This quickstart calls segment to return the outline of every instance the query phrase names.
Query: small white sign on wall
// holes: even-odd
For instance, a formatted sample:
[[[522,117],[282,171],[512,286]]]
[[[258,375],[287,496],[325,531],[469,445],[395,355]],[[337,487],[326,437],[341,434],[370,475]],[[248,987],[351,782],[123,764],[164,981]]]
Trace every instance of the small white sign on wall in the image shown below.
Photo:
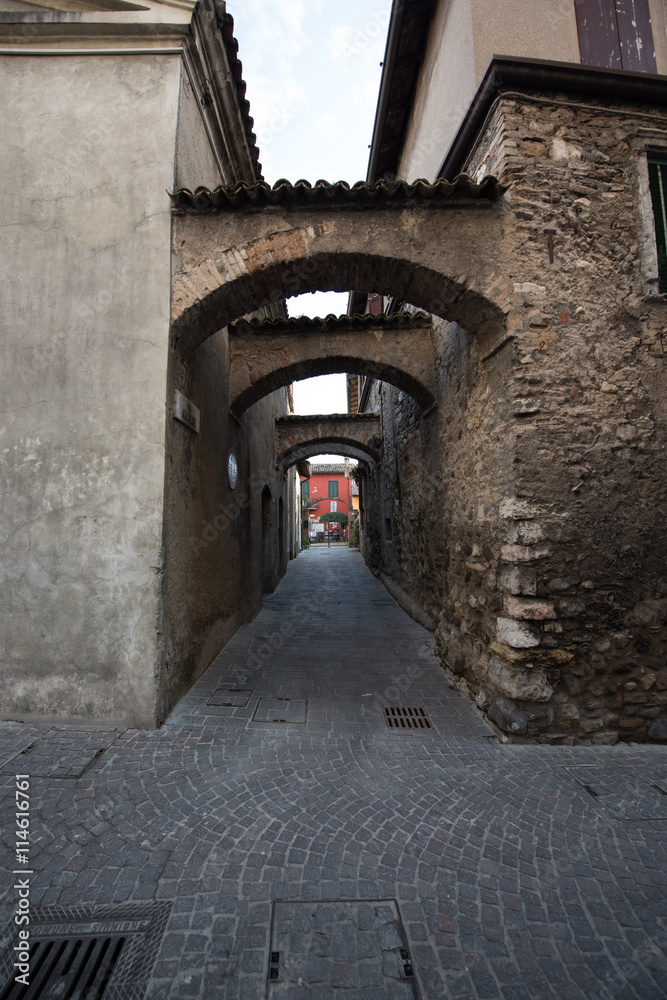
[[[179,390],[175,390],[174,409],[173,416],[194,431],[198,433],[200,428],[200,410],[185,397]]]

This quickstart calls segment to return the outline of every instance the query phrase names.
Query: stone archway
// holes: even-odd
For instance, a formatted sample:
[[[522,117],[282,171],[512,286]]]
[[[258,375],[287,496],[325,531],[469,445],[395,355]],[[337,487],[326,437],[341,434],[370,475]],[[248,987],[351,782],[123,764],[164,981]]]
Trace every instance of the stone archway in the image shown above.
[[[335,317],[314,320],[305,317],[286,321],[258,322],[241,321],[230,326],[230,409],[239,418],[248,407],[273,390],[310,376],[340,372],[364,374],[389,382],[414,397],[424,411],[435,403],[435,360],[432,341],[432,323],[429,315],[398,314],[393,316]]]
[[[211,335],[244,315],[293,295],[316,290],[372,290],[394,296],[448,320],[454,320],[489,346],[504,335],[506,314],[509,308],[508,262],[504,247],[505,213],[501,189],[493,177],[476,186],[465,176],[452,183],[440,181],[433,185],[383,182],[375,185],[316,185],[279,183],[274,190],[265,184],[198,193],[180,192],[174,196],[172,328],[173,344],[179,354],[189,354]]]
[[[276,421],[276,465],[284,470],[301,460],[314,455],[331,453],[342,454],[366,462],[379,462],[378,448],[381,444],[380,418],[374,414],[341,414],[326,417],[294,416],[282,418]]]

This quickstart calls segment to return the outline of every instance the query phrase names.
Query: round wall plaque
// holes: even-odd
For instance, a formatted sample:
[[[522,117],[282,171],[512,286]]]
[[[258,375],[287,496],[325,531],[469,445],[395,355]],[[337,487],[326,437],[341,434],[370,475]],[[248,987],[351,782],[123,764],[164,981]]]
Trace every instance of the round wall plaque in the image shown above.
[[[228,479],[230,488],[233,489],[236,487],[238,478],[238,468],[235,454],[233,452],[229,454],[228,463]]]

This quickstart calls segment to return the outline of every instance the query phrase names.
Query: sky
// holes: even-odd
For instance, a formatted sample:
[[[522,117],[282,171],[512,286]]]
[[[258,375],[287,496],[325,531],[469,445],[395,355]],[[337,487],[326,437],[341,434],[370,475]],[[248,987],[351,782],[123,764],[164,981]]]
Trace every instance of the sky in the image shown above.
[[[239,44],[239,52],[265,180],[272,184],[280,178],[337,181],[356,182],[365,178],[392,0],[227,0],[227,10],[234,18],[234,32]],[[294,385],[296,413],[344,412],[348,409],[344,374],[305,380]],[[326,292],[288,299],[289,316],[343,314],[347,311],[347,294]]]

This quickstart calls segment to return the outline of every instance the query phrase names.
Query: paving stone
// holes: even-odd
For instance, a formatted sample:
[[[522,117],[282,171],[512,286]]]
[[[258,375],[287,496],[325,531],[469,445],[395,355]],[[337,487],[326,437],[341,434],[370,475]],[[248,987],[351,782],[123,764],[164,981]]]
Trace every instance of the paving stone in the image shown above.
[[[667,943],[655,930],[665,925],[667,748],[662,746],[562,747],[504,745],[495,740],[475,707],[448,686],[432,653],[432,637],[390,600],[356,553],[341,547],[318,560],[310,549],[299,557],[253,623],[242,628],[158,732],[66,729],[0,722],[0,794],[5,816],[12,813],[14,772],[30,759],[29,746],[41,747],[29,800],[40,831],[31,844],[31,903],[57,906],[158,899],[174,903],[145,1000],[405,1000],[414,996],[413,984],[402,978],[401,948],[407,946],[422,1000],[497,997],[507,1000],[656,1000],[663,997]],[[387,731],[380,707],[396,703],[394,685],[405,705],[426,706],[435,728],[420,733]],[[304,722],[268,723],[252,719],[261,698],[309,703]],[[302,984],[266,981],[272,948],[302,965]],[[264,660],[252,655],[282,622],[295,623],[294,635]],[[251,690],[246,708],[206,705],[216,691]],[[0,918],[8,927],[16,904],[8,884],[0,900]],[[303,599],[318,592],[318,614],[303,616]],[[15,868],[7,842],[0,847],[6,870]]]

